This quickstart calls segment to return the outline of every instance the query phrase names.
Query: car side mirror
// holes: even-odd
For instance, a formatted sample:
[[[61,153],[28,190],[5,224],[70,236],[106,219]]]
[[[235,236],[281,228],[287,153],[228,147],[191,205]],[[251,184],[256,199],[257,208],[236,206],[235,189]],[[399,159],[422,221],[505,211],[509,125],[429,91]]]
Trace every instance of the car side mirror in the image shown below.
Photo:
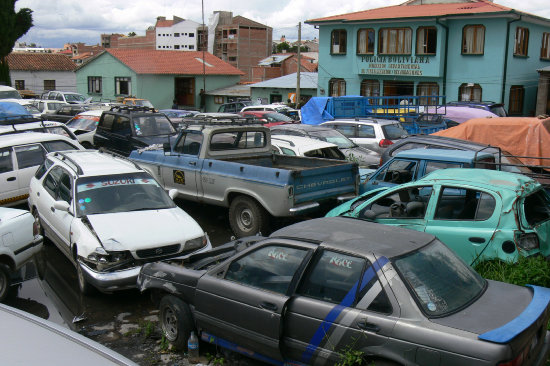
[[[165,142],[164,144],[163,142],[163,150],[165,155],[169,155],[171,152],[171,146],[169,142]]]
[[[70,204],[65,201],[55,201],[53,205],[54,209],[59,210],[65,212],[69,212]]]
[[[170,189],[168,192],[169,197],[173,200],[177,197],[178,193],[178,190],[176,189]]]

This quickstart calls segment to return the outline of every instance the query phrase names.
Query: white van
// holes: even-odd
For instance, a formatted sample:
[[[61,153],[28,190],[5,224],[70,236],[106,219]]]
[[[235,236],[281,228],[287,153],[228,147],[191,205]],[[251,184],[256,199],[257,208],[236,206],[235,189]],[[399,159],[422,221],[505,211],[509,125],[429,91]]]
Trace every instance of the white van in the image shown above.
[[[14,88],[7,86],[0,85],[0,99],[22,99],[18,91]]]

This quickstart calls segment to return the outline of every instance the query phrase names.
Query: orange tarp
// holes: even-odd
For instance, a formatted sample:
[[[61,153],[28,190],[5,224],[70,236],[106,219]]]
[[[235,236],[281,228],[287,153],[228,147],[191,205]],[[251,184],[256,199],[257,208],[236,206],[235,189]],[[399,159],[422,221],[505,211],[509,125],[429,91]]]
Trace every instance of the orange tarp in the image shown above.
[[[451,128],[433,133],[435,135],[455,138],[472,141],[499,147],[515,156],[550,158],[550,118],[542,119],[535,117],[499,117],[497,118],[475,118]],[[519,158],[524,164],[531,165],[541,165],[550,166],[550,160],[546,159],[545,160],[529,158]]]

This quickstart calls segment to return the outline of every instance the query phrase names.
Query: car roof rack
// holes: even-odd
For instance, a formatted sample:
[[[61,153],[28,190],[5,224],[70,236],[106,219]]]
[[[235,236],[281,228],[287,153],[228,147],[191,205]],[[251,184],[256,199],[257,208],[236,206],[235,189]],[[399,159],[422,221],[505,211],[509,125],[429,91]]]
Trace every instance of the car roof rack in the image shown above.
[[[65,152],[61,152],[57,151],[59,152],[55,152],[53,156],[61,156],[60,160],[65,161],[65,160],[69,162],[73,165],[73,169],[76,169],[77,174],[82,175],[83,173],[83,171],[80,165],[73,159],[68,156],[67,156]]]
[[[158,110],[154,108],[143,106],[136,106],[122,105],[118,105],[116,106],[112,106],[109,111],[118,112],[128,113],[137,112],[145,112],[158,113]]]
[[[139,170],[143,170],[137,163],[122,155],[106,149],[104,147],[100,147],[98,150],[99,153],[111,155],[113,157],[121,159],[132,164],[135,168]]]
[[[212,126],[242,126],[253,125],[262,126],[262,123],[253,118],[239,117],[203,117],[193,118],[193,117],[178,123],[184,128],[198,125],[203,127]]]

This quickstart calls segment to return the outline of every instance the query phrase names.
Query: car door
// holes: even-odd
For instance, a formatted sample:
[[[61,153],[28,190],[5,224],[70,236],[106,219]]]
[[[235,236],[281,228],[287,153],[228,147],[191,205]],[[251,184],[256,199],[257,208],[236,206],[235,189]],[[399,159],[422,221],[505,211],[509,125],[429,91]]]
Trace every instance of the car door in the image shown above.
[[[37,169],[44,161],[46,152],[42,145],[37,143],[38,144],[32,144],[13,147],[17,165],[17,173],[18,195],[28,195],[30,181]]]
[[[165,189],[170,189],[175,188],[183,195],[195,199],[198,193],[201,166],[200,165],[199,155],[203,140],[203,135],[198,131],[189,131],[181,134],[180,138],[176,143],[174,150],[176,154],[165,156],[164,164],[161,167],[161,174],[164,184]]]
[[[55,209],[54,206],[55,201],[64,201],[72,205],[73,180],[72,175],[62,167],[56,166],[50,170],[43,180],[43,188],[36,202],[40,216],[43,222],[46,236],[52,240],[69,258],[72,258],[70,250],[70,227],[73,217],[71,213],[64,211]]]
[[[18,173],[15,167],[13,151],[11,147],[5,147],[0,149],[0,205],[8,204],[13,201],[18,200],[19,192]]]
[[[378,349],[385,344],[392,333],[399,309],[398,305],[393,307],[387,293],[379,276],[381,269],[388,261],[385,257],[372,262],[361,256],[324,249],[316,253],[294,295],[289,302],[283,329],[283,352],[286,360],[295,361],[308,365],[324,364],[328,358],[330,363],[341,361],[339,353],[343,353],[349,345],[358,350]]]
[[[206,332],[236,344],[239,348],[244,348],[264,356],[271,361],[275,360],[279,363],[283,358],[280,348],[280,340],[283,324],[283,317],[292,287],[303,264],[311,255],[313,244],[299,246],[274,240],[252,248],[234,260],[223,269],[214,271],[202,276],[197,285],[195,299],[195,316],[200,327]]]
[[[464,185],[447,185],[438,187],[434,192],[430,205],[430,211],[427,215],[427,221],[425,231],[436,236],[469,264],[473,264],[484,252],[488,246],[498,225],[502,204],[500,195],[481,189]]]

